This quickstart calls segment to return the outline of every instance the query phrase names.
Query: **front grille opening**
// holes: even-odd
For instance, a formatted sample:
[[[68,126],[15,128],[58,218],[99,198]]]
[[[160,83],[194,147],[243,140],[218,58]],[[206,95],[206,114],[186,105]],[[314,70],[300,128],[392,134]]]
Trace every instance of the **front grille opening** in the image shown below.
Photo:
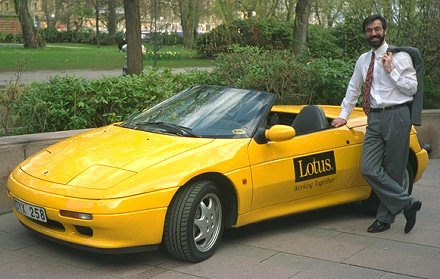
[[[93,236],[93,232],[92,228],[83,226],[75,225],[74,226],[78,233],[79,233],[86,236],[91,237]]]
[[[59,222],[49,219],[47,219],[47,223],[32,219],[33,218],[25,217],[29,220],[41,226],[54,230],[58,231],[65,232],[65,227]]]

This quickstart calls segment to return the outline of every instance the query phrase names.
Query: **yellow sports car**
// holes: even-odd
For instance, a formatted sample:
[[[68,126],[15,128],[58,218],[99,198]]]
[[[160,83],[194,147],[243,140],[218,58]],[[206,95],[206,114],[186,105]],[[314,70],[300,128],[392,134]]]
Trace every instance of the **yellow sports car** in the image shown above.
[[[347,125],[335,129],[328,124],[338,116],[340,108],[336,106],[300,106],[286,105],[274,106],[275,95],[264,92],[215,86],[194,86],[151,108],[134,115],[124,122],[92,130],[50,146],[17,166],[8,179],[8,193],[14,204],[14,212],[22,224],[48,238],[83,249],[107,252],[126,252],[153,249],[164,243],[170,254],[180,259],[192,262],[202,261],[211,256],[219,244],[224,228],[237,227],[267,219],[355,201],[364,201],[370,211],[378,209],[374,194],[361,176],[359,169],[362,143],[366,125],[366,117],[360,109],[355,109]],[[414,130],[411,133],[409,162],[406,171],[404,187],[411,193],[414,182],[420,178],[428,163],[428,154],[420,145]]]

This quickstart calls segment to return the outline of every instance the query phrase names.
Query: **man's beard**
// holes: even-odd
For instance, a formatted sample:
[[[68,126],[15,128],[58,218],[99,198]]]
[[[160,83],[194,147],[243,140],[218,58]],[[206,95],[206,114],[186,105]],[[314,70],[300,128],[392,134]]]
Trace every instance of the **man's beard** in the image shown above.
[[[367,38],[367,40],[371,47],[376,49],[380,47],[383,43],[385,38],[385,35],[381,36],[379,35],[375,35],[377,36]],[[379,39],[377,40],[371,40],[373,39]]]

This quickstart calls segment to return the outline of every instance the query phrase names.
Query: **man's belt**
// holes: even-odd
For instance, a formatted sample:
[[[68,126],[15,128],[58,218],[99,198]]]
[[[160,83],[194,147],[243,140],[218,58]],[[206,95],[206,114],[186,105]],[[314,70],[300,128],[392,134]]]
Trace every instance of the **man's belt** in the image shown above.
[[[401,103],[403,104],[399,104],[385,107],[381,108],[372,108],[371,107],[370,112],[380,112],[388,110],[391,110],[405,106],[407,106],[410,104],[408,103]]]

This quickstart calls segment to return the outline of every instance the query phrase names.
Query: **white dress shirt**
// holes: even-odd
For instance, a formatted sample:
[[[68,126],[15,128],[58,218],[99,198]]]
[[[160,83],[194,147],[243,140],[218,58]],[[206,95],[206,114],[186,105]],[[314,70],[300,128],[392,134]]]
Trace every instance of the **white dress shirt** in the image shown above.
[[[385,42],[382,46],[375,51],[375,61],[371,91],[371,108],[381,108],[404,103],[411,102],[417,91],[417,81],[416,72],[413,66],[412,60],[409,54],[405,52],[394,53],[392,57],[392,70],[389,74],[383,69],[382,59],[389,45]],[[365,81],[372,54],[372,50],[361,55],[356,63],[355,68],[347,89],[345,97],[341,104],[341,112],[339,117],[347,120],[357,102],[358,98],[362,92],[362,86]]]

